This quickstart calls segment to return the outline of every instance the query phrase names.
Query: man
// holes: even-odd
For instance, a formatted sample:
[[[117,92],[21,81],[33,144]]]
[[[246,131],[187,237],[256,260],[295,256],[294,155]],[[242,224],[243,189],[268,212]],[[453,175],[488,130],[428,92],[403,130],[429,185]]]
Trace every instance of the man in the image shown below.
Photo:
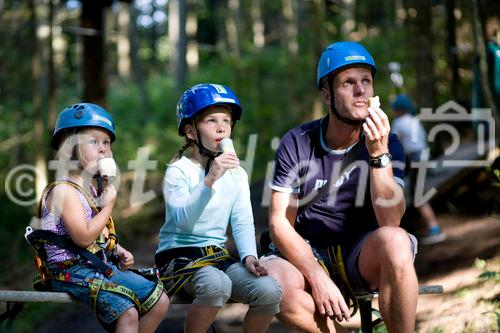
[[[381,314],[390,332],[412,332],[414,328],[418,289],[413,263],[417,241],[398,226],[405,209],[402,187],[404,174],[404,151],[396,136],[391,133],[387,115],[380,108],[368,107],[368,98],[373,96],[373,77],[376,67],[372,57],[364,47],[355,42],[339,42],[326,47],[319,61],[317,85],[325,105],[329,111],[326,117],[293,129],[283,137],[276,154],[276,167],[271,185],[272,191],[270,207],[270,233],[273,243],[284,259],[270,255],[269,272],[282,285],[283,297],[278,317],[283,323],[308,332],[335,332],[334,321],[350,320],[349,310],[340,290],[322,266],[331,267],[331,252],[327,249],[336,243],[342,246],[345,268],[350,286],[357,292],[379,290]],[[341,167],[343,159],[355,161]],[[325,192],[317,190],[323,186],[331,187]],[[340,167],[344,171],[338,176]],[[359,188],[364,192],[359,195]]]
[[[407,157],[407,168],[411,167],[410,162],[417,162],[428,158],[429,149],[428,148],[425,129],[419,119],[414,116],[415,110],[410,97],[404,94],[398,94],[390,106],[393,108],[395,117],[392,123],[392,132],[397,134],[405,150]],[[414,193],[417,181],[417,169],[411,168],[407,180],[405,190],[407,205],[414,204],[424,223],[426,228],[425,232],[419,240],[419,243],[423,245],[429,245],[441,242],[446,239],[446,234],[442,232],[432,207],[429,202],[419,203],[414,200]]]

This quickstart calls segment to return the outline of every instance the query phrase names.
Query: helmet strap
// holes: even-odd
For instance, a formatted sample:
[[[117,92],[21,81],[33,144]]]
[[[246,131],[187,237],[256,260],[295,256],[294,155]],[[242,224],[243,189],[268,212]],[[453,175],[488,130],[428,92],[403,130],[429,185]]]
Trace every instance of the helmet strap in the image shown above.
[[[336,118],[345,123],[352,126],[357,126],[361,125],[364,121],[365,120],[356,120],[348,118],[340,114],[336,108],[334,103],[333,82],[333,76],[329,75],[327,79],[329,92],[330,96],[330,106],[329,108],[330,110]]]
[[[219,152],[215,152],[205,148],[202,142],[199,130],[196,123],[196,118],[194,121],[194,125],[197,135],[197,140],[192,140],[192,141],[196,146],[198,149],[201,156],[207,157],[207,162],[205,166],[205,174],[208,174],[212,161],[217,157],[223,153]]]

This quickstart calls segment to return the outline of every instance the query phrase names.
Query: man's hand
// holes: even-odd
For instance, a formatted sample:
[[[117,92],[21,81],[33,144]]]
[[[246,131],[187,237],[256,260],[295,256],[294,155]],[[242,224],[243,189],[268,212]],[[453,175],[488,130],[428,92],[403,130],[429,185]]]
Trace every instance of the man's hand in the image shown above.
[[[387,115],[379,108],[369,107],[368,109],[369,115],[363,125],[363,129],[365,133],[365,140],[366,146],[370,156],[374,157],[388,152],[388,139],[390,131],[390,124]]]
[[[350,318],[349,309],[340,291],[323,269],[315,275],[314,281],[309,281],[311,288],[311,293],[319,313],[324,316],[328,316],[340,322],[344,319],[349,322]]]
[[[245,265],[248,271],[255,275],[256,276],[267,275],[267,267],[265,263],[256,259],[254,256],[248,256],[246,257],[245,258]]]

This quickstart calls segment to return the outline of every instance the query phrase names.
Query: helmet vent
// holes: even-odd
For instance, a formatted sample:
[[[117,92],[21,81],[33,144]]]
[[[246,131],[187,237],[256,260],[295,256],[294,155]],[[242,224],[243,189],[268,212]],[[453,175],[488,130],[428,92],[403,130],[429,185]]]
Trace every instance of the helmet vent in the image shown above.
[[[74,113],[74,117],[77,119],[81,119],[83,117],[84,113],[82,110],[79,110]]]

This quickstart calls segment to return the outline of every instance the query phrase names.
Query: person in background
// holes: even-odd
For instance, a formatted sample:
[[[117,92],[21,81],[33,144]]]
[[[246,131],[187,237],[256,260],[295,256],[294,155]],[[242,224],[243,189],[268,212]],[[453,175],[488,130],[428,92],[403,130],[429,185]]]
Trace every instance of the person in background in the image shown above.
[[[407,169],[408,171],[405,191],[407,202],[407,206],[414,204],[425,225],[426,230],[419,240],[420,245],[428,245],[438,243],[444,240],[447,236],[442,231],[439,225],[432,207],[428,202],[422,204],[416,205],[413,199],[417,180],[417,169],[411,167],[411,163],[428,159],[428,148],[425,129],[419,119],[415,116],[415,109],[410,97],[404,94],[399,94],[391,104],[395,117],[391,125],[392,132],[397,134],[405,150],[407,159]]]

